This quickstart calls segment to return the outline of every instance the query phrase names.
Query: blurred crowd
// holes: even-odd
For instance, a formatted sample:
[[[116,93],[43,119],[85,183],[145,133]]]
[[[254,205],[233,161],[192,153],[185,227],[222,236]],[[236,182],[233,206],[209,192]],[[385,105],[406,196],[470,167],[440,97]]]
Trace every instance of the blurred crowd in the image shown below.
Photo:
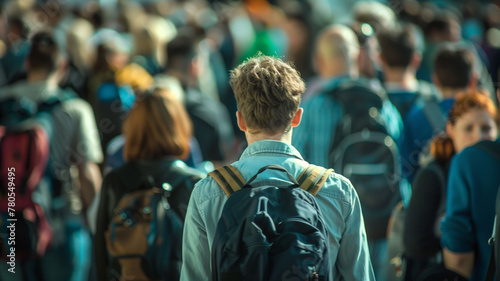
[[[72,122],[55,121],[61,135],[53,136],[56,148],[51,150],[53,172],[61,185],[61,200],[50,203],[52,208],[61,210],[51,215],[56,222],[51,246],[45,252],[40,264],[23,264],[26,274],[8,275],[5,264],[0,267],[0,280],[96,280],[105,252],[91,251],[94,242],[103,247],[105,221],[100,223],[109,195],[99,193],[100,188],[112,183],[105,175],[135,159],[155,160],[157,154],[181,160],[186,170],[198,180],[213,169],[237,160],[246,145],[244,134],[238,129],[236,100],[229,84],[229,72],[248,58],[261,54],[278,57],[293,64],[306,82],[307,88],[301,99],[305,110],[303,122],[294,132],[292,142],[306,160],[315,165],[331,166],[328,154],[333,136],[319,133],[325,125],[333,128],[340,111],[323,99],[321,94],[340,78],[365,79],[376,89],[385,89],[395,110],[387,113],[393,129],[391,133],[398,146],[402,170],[401,198],[415,226],[421,222],[414,213],[426,208],[411,201],[412,186],[422,182],[423,154],[440,160],[447,173],[454,154],[482,139],[496,140],[498,136],[498,99],[496,92],[500,85],[500,1],[452,0],[423,1],[409,0],[363,1],[319,0],[128,0],[79,1],[75,0],[1,0],[0,43],[0,97],[31,92],[42,95],[45,87],[33,89],[33,81],[46,83],[65,92],[69,105],[58,118]],[[451,149],[452,153],[438,153],[444,146],[443,134],[449,134],[455,142],[458,134],[453,132],[458,121],[468,111],[466,94],[490,119],[485,121],[492,129]],[[388,280],[386,273],[391,262],[387,255],[387,236],[375,237],[367,230],[373,266],[378,280]],[[422,124],[425,113],[414,98],[404,95],[421,92],[425,89],[436,97],[443,125]],[[423,266],[441,250],[440,238],[432,236],[430,252],[422,253],[425,246],[409,249],[408,260]],[[163,99],[183,108],[183,113],[167,107],[170,117],[163,116],[148,102],[152,95],[160,99],[160,88],[169,90]],[[484,248],[475,260],[480,266],[461,273],[482,280],[485,272]],[[175,128],[157,129],[148,118],[163,119]],[[156,145],[164,135],[175,136],[172,144]],[[453,248],[456,243],[451,237],[446,243],[453,260]],[[453,109],[456,100],[461,100],[462,107]],[[441,143],[433,137],[440,132]],[[138,117],[128,117],[132,109]],[[155,170],[156,164],[142,170]],[[188,147],[177,144],[176,137]],[[459,252],[471,252],[468,247]]]

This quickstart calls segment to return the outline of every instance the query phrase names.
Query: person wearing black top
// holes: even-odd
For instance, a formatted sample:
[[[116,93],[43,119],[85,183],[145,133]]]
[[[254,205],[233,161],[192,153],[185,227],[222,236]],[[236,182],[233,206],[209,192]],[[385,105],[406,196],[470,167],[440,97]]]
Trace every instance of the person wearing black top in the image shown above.
[[[187,207],[192,190],[196,182],[206,175],[188,167],[180,159],[186,158],[189,153],[189,146],[188,141],[191,136],[192,126],[184,107],[174,97],[170,92],[155,88],[151,93],[140,95],[125,121],[123,127],[123,133],[125,137],[124,156],[127,163],[106,175],[103,182],[96,226],[95,249],[98,281],[111,280],[116,269],[109,261],[105,235],[116,207],[122,196],[143,187],[146,178],[152,179],[152,185],[161,187],[167,181],[173,188],[168,201],[174,212],[184,221]],[[181,264],[181,245],[182,237],[171,237],[171,242],[175,249],[169,258]],[[168,272],[167,276],[172,276],[172,280],[178,279],[180,272],[180,266],[177,272],[171,268],[165,268]]]

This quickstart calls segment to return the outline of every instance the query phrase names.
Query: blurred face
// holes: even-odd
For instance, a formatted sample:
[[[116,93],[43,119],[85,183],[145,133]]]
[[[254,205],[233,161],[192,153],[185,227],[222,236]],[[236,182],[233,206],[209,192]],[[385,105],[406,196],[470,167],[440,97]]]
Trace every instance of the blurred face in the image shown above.
[[[484,110],[473,110],[463,115],[457,119],[454,125],[450,123],[447,124],[447,132],[453,141],[455,150],[457,153],[469,146],[472,145],[481,140],[496,140],[499,132],[494,120],[488,112]]]

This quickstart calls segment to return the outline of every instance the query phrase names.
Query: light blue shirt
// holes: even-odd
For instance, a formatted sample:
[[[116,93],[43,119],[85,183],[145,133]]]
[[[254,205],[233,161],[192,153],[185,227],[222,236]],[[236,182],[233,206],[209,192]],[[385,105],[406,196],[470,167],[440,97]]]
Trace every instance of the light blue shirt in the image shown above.
[[[359,199],[350,181],[340,175],[332,173],[316,197],[319,206],[322,212],[329,234],[331,270],[330,280],[375,280],[369,255],[363,219]],[[207,177],[196,184],[190,199],[184,227],[183,240],[183,266],[181,272],[181,280],[190,281],[211,280],[211,252],[217,224],[227,197],[212,177]],[[232,164],[242,175],[246,182],[261,168],[270,164],[280,165],[288,170],[296,179],[308,164],[294,147],[284,142],[266,140],[253,143],[244,151],[239,161]],[[286,180],[286,174],[272,170],[267,170],[258,177],[264,179]]]

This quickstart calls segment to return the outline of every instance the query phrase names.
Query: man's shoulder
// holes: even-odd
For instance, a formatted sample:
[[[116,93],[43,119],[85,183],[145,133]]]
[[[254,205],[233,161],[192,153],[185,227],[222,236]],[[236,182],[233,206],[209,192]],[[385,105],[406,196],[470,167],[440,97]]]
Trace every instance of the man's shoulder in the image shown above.
[[[327,180],[322,187],[317,196],[330,196],[350,202],[353,195],[354,195],[355,191],[353,186],[349,179],[340,174],[336,173],[337,172],[332,172]]]
[[[491,161],[484,161],[490,159],[496,163],[500,166],[500,162],[494,154],[493,156],[491,150],[500,150],[500,143],[497,139],[497,141],[483,141],[479,142],[474,145],[465,148],[453,158],[453,162],[458,163],[462,165],[466,165],[469,167],[479,167],[483,165],[471,165],[471,163],[478,163],[491,165]],[[485,158],[485,157],[487,153],[488,157],[489,158]]]
[[[22,96],[25,91],[29,88],[31,87],[31,85],[25,81],[18,81],[16,83],[2,87],[1,86],[0,93],[0,100],[6,99],[9,98],[16,98]]]

